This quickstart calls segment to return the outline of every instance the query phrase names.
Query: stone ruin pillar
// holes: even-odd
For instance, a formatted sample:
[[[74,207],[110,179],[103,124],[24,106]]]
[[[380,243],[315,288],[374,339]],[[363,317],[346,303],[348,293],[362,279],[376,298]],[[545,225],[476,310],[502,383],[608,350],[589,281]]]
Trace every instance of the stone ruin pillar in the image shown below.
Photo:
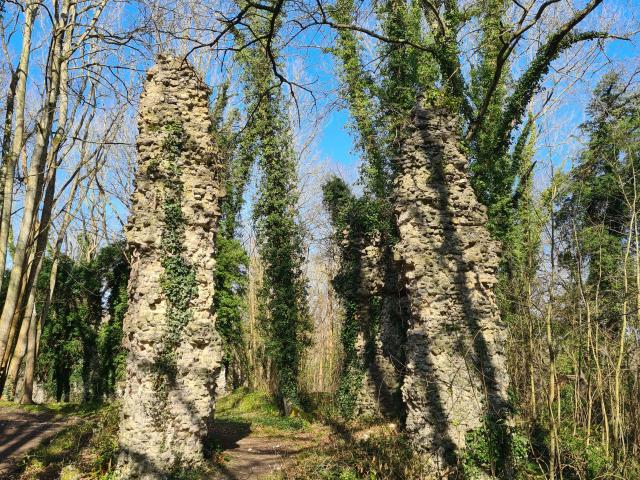
[[[222,353],[221,342],[215,328],[215,316],[212,310],[214,287],[214,239],[219,213],[219,201],[223,194],[220,178],[222,172],[221,161],[212,141],[208,99],[211,92],[193,68],[179,59],[162,55],[155,66],[149,70],[140,103],[139,132],[137,143],[139,166],[126,236],[131,255],[132,268],[129,283],[129,306],[124,322],[124,343],[128,352],[119,439],[121,451],[118,468],[122,478],[159,479],[184,467],[196,466],[203,460],[203,445],[214,410],[217,378],[221,368]]]
[[[356,415],[379,415],[389,418],[399,418],[402,411],[401,388],[404,359],[403,347],[404,339],[402,320],[403,316],[401,303],[404,299],[403,292],[398,291],[398,275],[392,260],[379,235],[374,235],[370,244],[360,249],[361,264],[359,297],[359,320],[362,326],[357,341],[356,347],[365,368],[362,386],[356,399]],[[373,307],[372,302],[377,302],[377,307]],[[374,329],[373,322],[377,324]]]
[[[430,109],[419,102],[414,111],[398,163],[398,173],[394,184],[395,206],[400,238],[394,254],[401,263],[409,301],[409,322],[406,345],[406,373],[402,389],[406,410],[406,428],[415,446],[424,452],[433,466],[443,472],[454,466],[469,432],[482,427],[485,419],[495,420],[506,416],[508,378],[504,350],[504,330],[493,290],[497,282],[499,244],[491,239],[487,227],[486,208],[478,202],[466,174],[467,160],[460,150],[457,117],[444,111]]]

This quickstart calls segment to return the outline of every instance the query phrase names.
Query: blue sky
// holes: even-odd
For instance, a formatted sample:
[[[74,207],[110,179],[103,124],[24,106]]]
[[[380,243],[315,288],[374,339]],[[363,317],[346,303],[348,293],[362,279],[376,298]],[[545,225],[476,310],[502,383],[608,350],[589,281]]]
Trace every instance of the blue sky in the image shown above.
[[[548,139],[541,138],[537,155],[558,167],[562,165],[568,167],[572,158],[579,147],[581,140],[577,126],[586,119],[585,107],[589,99],[589,93],[603,74],[611,70],[624,71],[628,74],[640,68],[640,56],[639,35],[634,33],[640,24],[640,0],[605,0],[593,15],[608,15],[617,16],[619,20],[615,25],[617,30],[635,34],[628,40],[607,40],[604,44],[604,50],[597,55],[591,68],[563,96],[559,106],[539,124],[543,129],[545,121],[553,124],[555,128],[553,146]],[[355,175],[360,154],[354,150],[353,139],[347,127],[349,120],[348,110],[335,109],[327,120],[318,142],[319,154],[333,163],[343,166],[345,170]],[[320,84],[336,84],[334,73],[322,68],[313,68],[319,61],[319,54],[315,49],[306,55],[311,71],[310,76],[316,75]],[[540,171],[541,182],[545,183],[546,171]],[[587,22],[580,28],[585,29],[595,28]],[[327,54],[325,60],[333,65],[333,59]],[[562,58],[553,65],[558,67],[562,65]],[[595,43],[591,42],[585,48],[596,47]],[[550,79],[547,79],[546,86],[550,85]]]
[[[326,123],[319,142],[319,147],[322,156],[333,159],[338,163],[343,164],[346,169],[355,169],[359,161],[359,153],[354,151],[354,146],[353,139],[348,129],[349,115],[347,110],[340,109],[333,112]]]

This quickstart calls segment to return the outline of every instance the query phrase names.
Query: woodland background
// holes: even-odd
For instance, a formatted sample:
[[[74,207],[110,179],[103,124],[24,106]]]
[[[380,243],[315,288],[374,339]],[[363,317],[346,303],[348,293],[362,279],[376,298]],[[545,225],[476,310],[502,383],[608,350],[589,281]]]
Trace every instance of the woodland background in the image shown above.
[[[217,241],[216,299],[217,328],[224,340],[227,389],[246,387],[324,406],[347,418],[353,413],[361,360],[355,352],[354,286],[344,239],[357,228],[362,236],[393,243],[389,199],[398,138],[418,92],[461,113],[472,184],[479,199],[489,208],[489,230],[503,245],[497,294],[508,335],[508,360],[518,448],[529,473],[558,472],[568,478],[636,478],[640,451],[640,246],[640,70],[637,35],[640,6],[636,1],[547,2],[441,2],[442,17],[425,14],[431,2],[387,0],[375,2],[275,2],[250,21],[235,21],[237,12],[255,7],[252,3],[181,1],[34,1],[1,3],[0,111],[5,119],[2,136],[2,214],[0,228],[0,260],[5,266],[1,287],[2,360],[0,380],[4,398],[23,401],[101,401],[114,398],[123,376],[122,326],[129,269],[123,234],[136,168],[135,144],[137,104],[146,71],[160,51],[186,55],[214,89],[212,108],[216,141],[228,162],[227,189]],[[492,467],[496,445],[490,439],[471,454],[473,463]],[[297,324],[295,348],[284,352],[279,341],[292,321]],[[288,312],[285,323],[264,321],[278,309]],[[554,35],[579,17],[552,52]],[[292,263],[281,270],[283,237]],[[265,170],[283,180],[276,186],[263,182]],[[272,373],[290,370],[285,382]],[[453,57],[458,66],[442,74]],[[449,27],[437,34],[442,19]]]

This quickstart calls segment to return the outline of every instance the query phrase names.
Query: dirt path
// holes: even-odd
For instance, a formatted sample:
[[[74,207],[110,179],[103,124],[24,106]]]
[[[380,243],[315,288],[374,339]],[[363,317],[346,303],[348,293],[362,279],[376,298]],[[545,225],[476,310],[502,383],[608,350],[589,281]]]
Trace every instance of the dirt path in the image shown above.
[[[0,478],[7,474],[21,457],[72,423],[74,419],[69,417],[61,418],[53,412],[26,412],[12,407],[2,407],[0,411]]]
[[[323,427],[315,426],[307,431],[277,431],[269,432],[262,429],[253,430],[249,422],[243,422],[216,420],[214,436],[222,449],[216,475],[212,480],[258,480],[282,470],[283,466],[298,455],[327,441],[328,433]],[[0,479],[6,478],[23,456],[76,421],[77,417],[56,414],[56,412],[28,412],[12,407],[0,407]]]
[[[240,480],[259,479],[280,471],[286,463],[296,456],[311,448],[315,447],[326,440],[326,432],[316,429],[311,432],[296,432],[272,434],[256,433],[252,432],[248,426],[221,422],[216,422],[216,437],[219,441],[223,449],[222,457],[225,459],[219,467],[220,473],[216,480]]]

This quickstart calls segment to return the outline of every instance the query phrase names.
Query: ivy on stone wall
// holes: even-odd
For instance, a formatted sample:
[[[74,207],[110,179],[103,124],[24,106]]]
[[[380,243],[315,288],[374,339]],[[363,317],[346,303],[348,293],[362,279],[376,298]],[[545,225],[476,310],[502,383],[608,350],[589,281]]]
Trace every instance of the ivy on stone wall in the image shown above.
[[[163,154],[162,163],[165,174],[164,182],[164,223],[161,242],[162,250],[161,262],[164,272],[161,282],[163,293],[166,297],[167,305],[166,313],[167,327],[163,337],[161,351],[156,365],[163,374],[171,376],[175,373],[175,352],[180,342],[182,331],[192,318],[191,301],[197,294],[197,288],[194,269],[184,256],[185,219],[182,210],[183,185],[180,179],[180,167],[178,162],[185,139],[185,134],[181,125],[177,123],[169,123],[164,126],[166,137],[162,145]]]
[[[357,397],[362,387],[368,358],[367,352],[359,352],[356,346],[359,335],[366,331],[366,338],[374,337],[373,332],[376,328],[378,316],[370,303],[375,303],[375,299],[366,297],[361,290],[362,266],[362,249],[368,239],[381,228],[380,217],[377,210],[366,197],[356,198],[342,179],[333,176],[323,186],[323,203],[330,215],[335,234],[335,242],[339,246],[340,260],[340,270],[333,279],[332,284],[341,301],[344,312],[340,337],[343,356],[343,366],[337,394],[337,403],[342,414],[347,417],[352,414],[356,406]]]

